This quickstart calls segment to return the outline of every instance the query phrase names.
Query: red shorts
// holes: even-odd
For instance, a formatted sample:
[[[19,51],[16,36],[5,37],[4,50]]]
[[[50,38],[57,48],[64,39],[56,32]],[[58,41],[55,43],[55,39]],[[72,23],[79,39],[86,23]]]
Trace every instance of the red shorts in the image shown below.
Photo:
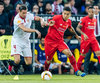
[[[100,51],[100,49],[98,41],[97,42],[96,38],[93,39],[84,41],[83,39],[81,42],[80,51],[83,55],[84,54],[88,53],[89,49],[90,49],[95,52],[96,51]]]
[[[58,49],[60,52],[63,51],[65,49],[69,49],[69,48],[66,43],[62,40],[60,41],[56,41],[58,42],[54,41],[53,42],[47,41],[45,39],[45,50],[46,60],[50,60],[48,61],[52,60],[54,54]]]

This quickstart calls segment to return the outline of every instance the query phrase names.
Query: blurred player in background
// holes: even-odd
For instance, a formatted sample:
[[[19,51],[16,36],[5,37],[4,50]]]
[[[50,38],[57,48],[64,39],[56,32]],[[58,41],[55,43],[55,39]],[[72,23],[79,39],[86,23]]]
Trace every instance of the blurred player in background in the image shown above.
[[[49,20],[49,24],[48,24],[49,26],[48,33],[45,38],[45,51],[46,57],[45,66],[45,70],[49,70],[49,66],[53,57],[54,53],[58,50],[63,53],[68,57],[69,57],[70,62],[72,65],[75,71],[75,74],[83,77],[87,74],[81,72],[81,71],[78,70],[75,59],[73,55],[68,47],[65,43],[63,39],[63,37],[64,33],[67,28],[73,33],[78,40],[81,38],[76,34],[76,33],[72,26],[71,25],[71,20],[69,18],[71,15],[71,9],[69,7],[65,7],[62,13],[62,15],[56,15],[51,19]]]
[[[31,50],[30,43],[29,39],[31,32],[35,32],[37,33],[39,38],[41,37],[41,34],[38,30],[34,29],[30,29],[30,28],[32,21],[32,20],[36,20],[41,22],[41,25],[43,25],[43,22],[41,18],[37,16],[35,18],[32,13],[27,12],[27,7],[24,5],[23,5],[19,7],[19,13],[15,16],[14,21],[14,29],[11,45],[11,55],[14,56],[14,60],[15,64],[14,69],[16,74],[18,74],[18,69],[19,69],[18,65],[20,62],[20,55],[23,55],[25,62],[27,66],[31,66],[30,65],[32,62],[32,55]],[[19,79],[17,75],[13,78],[15,79]]]
[[[95,31],[97,21],[94,17],[94,8],[93,7],[89,7],[88,10],[88,16],[83,17],[77,27],[77,31],[81,34],[82,41],[81,39],[81,44],[80,48],[82,48],[80,50],[81,54],[78,60],[78,63],[77,64],[79,69],[80,69],[82,62],[83,58],[84,59],[86,55],[86,52],[87,54],[90,48],[94,53],[95,51],[95,55],[96,54],[98,58],[98,62],[99,62],[98,64],[100,64],[100,53],[100,49],[98,41],[97,42],[96,38],[94,34],[94,29]]]
[[[38,74],[43,72],[44,70],[44,64],[46,59],[45,56],[45,50],[44,41],[45,37],[41,36],[40,41],[40,43],[39,44],[35,46],[35,64],[34,62],[35,69],[35,73],[39,73]]]

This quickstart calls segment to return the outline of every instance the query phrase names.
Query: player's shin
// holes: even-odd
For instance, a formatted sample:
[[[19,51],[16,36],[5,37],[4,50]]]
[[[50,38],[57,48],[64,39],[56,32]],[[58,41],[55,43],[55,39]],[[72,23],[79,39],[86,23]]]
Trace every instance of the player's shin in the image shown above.
[[[49,71],[49,68],[50,62],[45,61],[45,70]]]
[[[86,57],[81,55],[80,56],[77,63],[78,69],[80,70],[82,64],[82,60]]]
[[[73,67],[75,72],[79,70],[78,69],[77,66],[76,61],[73,55],[69,57],[70,62]]]

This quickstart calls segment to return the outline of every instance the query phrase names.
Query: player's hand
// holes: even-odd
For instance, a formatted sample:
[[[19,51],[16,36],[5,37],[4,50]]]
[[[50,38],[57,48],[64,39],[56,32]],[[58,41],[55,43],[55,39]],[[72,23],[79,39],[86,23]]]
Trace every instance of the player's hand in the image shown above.
[[[52,20],[48,22],[50,23],[47,25],[52,26],[55,24],[55,23],[56,22]]]
[[[81,41],[81,37],[77,35],[76,38],[77,39],[80,41]]]
[[[40,17],[39,16],[35,16],[34,19],[36,21],[40,21]]]
[[[87,40],[88,38],[89,37],[85,34],[83,34],[84,38],[84,40]]]
[[[38,30],[34,31],[38,34],[38,38],[41,38],[41,34]]]
[[[41,25],[43,29],[46,25],[46,22],[42,21],[41,20]]]

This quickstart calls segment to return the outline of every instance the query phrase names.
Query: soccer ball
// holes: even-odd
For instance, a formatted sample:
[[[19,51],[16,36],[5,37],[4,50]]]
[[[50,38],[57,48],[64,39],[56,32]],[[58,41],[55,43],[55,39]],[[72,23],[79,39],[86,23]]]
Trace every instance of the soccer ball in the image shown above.
[[[45,72],[42,72],[41,77],[43,80],[49,80],[53,77],[52,76],[51,72],[47,71],[43,71]]]

